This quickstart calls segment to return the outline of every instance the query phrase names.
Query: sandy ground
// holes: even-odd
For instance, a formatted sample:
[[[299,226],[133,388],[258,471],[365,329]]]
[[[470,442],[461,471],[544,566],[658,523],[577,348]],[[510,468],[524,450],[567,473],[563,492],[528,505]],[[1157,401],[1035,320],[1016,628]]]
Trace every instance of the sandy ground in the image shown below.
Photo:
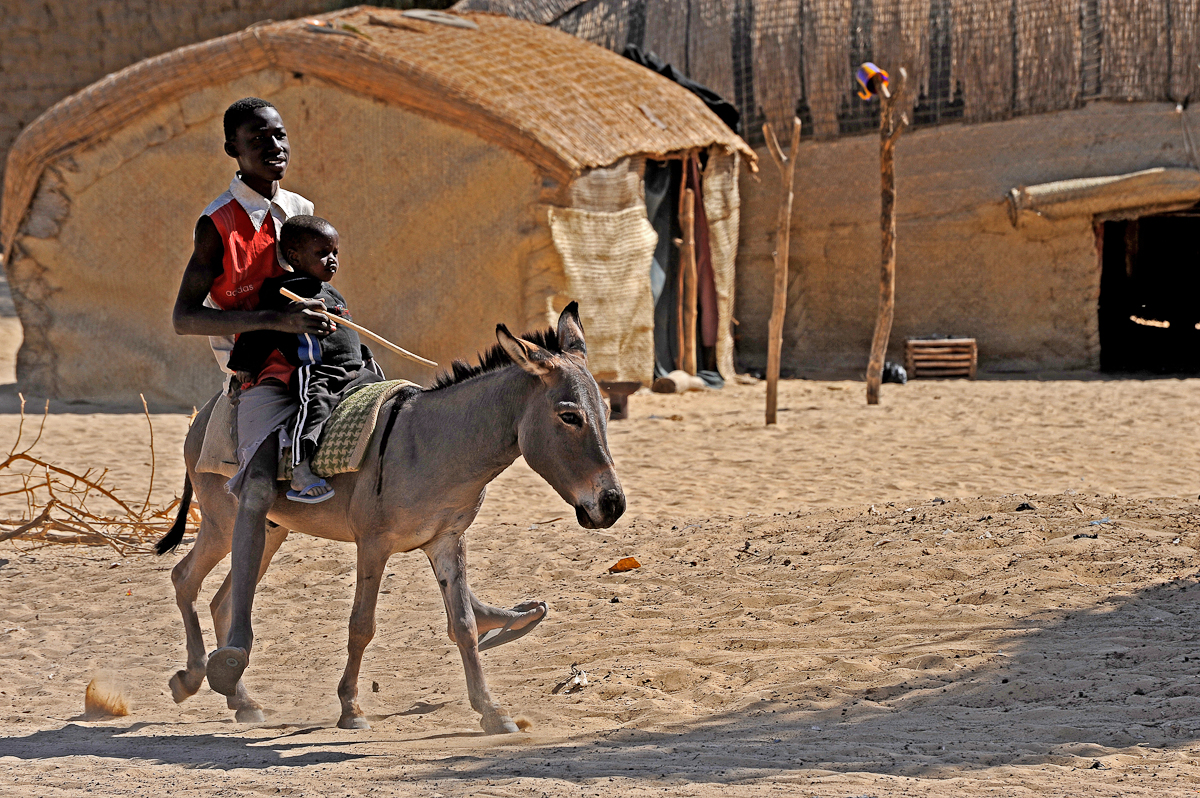
[[[611,444],[630,504],[626,516],[610,531],[582,531],[563,502],[520,461],[497,480],[471,533],[471,582],[483,599],[508,605],[530,595],[549,601],[552,614],[533,635],[483,655],[493,693],[530,731],[501,738],[480,735],[429,567],[419,553],[392,558],[362,682],[370,732],[335,728],[354,571],[351,547],[297,536],[285,543],[259,593],[250,688],[271,709],[264,726],[240,726],[207,687],[183,705],[172,703],[166,680],[184,660],[182,628],[168,577],[177,556],[117,555],[105,548],[0,543],[0,795],[762,796],[1194,795],[1200,792],[1200,657],[1196,550],[1200,543],[1200,380],[1013,379],[885,385],[883,406],[866,407],[861,382],[788,381],[781,386],[781,424],[764,429],[762,383],[703,394],[633,397],[631,419],[611,424]],[[146,419],[127,408],[53,405],[37,454],[69,468],[106,467],[124,496],[145,495],[150,462]],[[179,491],[185,414],[153,413],[157,501]],[[93,722],[82,718],[84,685],[107,669],[134,705],[129,717]],[[0,387],[0,441],[12,441],[17,427],[15,390]],[[554,692],[575,665],[588,674],[586,689]],[[606,569],[625,555],[639,558],[641,569],[613,576]],[[211,576],[202,599],[213,593],[224,569]]]

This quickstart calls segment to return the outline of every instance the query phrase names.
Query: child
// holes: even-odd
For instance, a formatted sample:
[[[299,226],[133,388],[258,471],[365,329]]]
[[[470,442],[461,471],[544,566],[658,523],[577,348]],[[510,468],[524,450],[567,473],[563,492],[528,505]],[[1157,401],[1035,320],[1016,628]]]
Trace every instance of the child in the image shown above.
[[[316,450],[324,424],[346,391],[382,378],[367,347],[362,345],[355,330],[333,323],[334,331],[322,339],[308,333],[292,334],[269,330],[250,331],[239,336],[228,361],[239,383],[252,384],[275,353],[280,353],[295,369],[289,387],[300,400],[292,434],[293,477],[288,499],[313,505],[333,497],[335,491],[311,471],[311,459]],[[279,247],[294,272],[265,280],[259,292],[259,307],[266,310],[285,308],[293,302],[278,291],[283,287],[302,297],[321,300],[329,313],[349,319],[345,299],[329,283],[338,268],[339,235],[330,223],[316,216],[303,215],[290,217],[281,228]]]

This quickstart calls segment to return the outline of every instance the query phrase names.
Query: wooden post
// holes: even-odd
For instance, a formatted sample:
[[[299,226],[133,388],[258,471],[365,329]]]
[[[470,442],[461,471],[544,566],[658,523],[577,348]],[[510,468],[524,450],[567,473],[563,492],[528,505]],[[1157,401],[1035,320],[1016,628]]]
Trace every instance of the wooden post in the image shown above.
[[[763,130],[768,148],[781,176],[782,194],[777,219],[773,299],[772,310],[769,321],[768,340],[766,421],[767,426],[777,422],[777,403],[784,319],[786,314],[791,219],[794,194],[794,180],[795,162],[801,134],[801,120],[794,117],[789,153],[785,155],[782,151],[770,123],[764,123]]]
[[[691,188],[687,188],[684,193],[681,216],[682,242],[680,253],[681,285],[682,285],[681,308],[682,331],[681,331],[680,368],[690,375],[695,375],[697,370],[697,349],[696,340],[698,283],[695,244],[695,193]]]
[[[894,316],[895,267],[896,252],[894,147],[898,138],[908,123],[907,115],[901,112],[898,117],[896,111],[907,77],[906,70],[899,68],[893,91],[877,77],[872,79],[872,87],[881,99],[880,129],[881,201],[881,262],[879,304],[866,377],[867,387],[867,404],[878,404],[885,356]]]

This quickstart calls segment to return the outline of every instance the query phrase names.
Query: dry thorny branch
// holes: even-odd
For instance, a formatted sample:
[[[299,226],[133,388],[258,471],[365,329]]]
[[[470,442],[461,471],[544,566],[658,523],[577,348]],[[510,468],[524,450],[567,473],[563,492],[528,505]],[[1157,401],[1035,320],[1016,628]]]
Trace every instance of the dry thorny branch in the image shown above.
[[[165,533],[173,523],[178,499],[162,507],[152,507],[150,502],[154,484],[155,460],[153,429],[144,396],[142,400],[144,414],[150,430],[150,478],[145,498],[141,503],[124,501],[105,481],[109,471],[89,469],[82,474],[52,464],[30,453],[41,439],[48,416],[48,399],[36,436],[28,446],[21,448],[25,427],[25,398],[21,396],[21,417],[16,439],[6,458],[0,464],[0,498],[19,495],[26,501],[27,517],[18,519],[0,518],[0,541],[18,538],[42,543],[108,545],[124,557],[127,553],[150,551],[153,541]],[[193,505],[189,512],[189,521],[199,523],[199,510]]]

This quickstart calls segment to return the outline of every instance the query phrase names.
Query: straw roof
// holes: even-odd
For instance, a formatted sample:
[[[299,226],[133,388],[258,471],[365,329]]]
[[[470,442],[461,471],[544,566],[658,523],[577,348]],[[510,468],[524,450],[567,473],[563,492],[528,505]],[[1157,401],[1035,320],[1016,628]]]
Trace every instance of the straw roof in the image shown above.
[[[111,75],[52,107],[25,129],[9,151],[0,216],[0,243],[5,259],[46,166],[133,121],[155,108],[221,81],[270,68],[308,74],[357,93],[400,105],[471,132],[525,157],[564,184],[587,169],[608,165],[634,153],[657,156],[716,145],[742,152],[753,165],[754,153],[693,95],[677,85],[613,53],[549,27],[490,14],[457,14],[467,27],[425,21],[394,10],[358,7],[317,17],[323,27],[300,20],[256,25],[243,31],[147,59]]]

